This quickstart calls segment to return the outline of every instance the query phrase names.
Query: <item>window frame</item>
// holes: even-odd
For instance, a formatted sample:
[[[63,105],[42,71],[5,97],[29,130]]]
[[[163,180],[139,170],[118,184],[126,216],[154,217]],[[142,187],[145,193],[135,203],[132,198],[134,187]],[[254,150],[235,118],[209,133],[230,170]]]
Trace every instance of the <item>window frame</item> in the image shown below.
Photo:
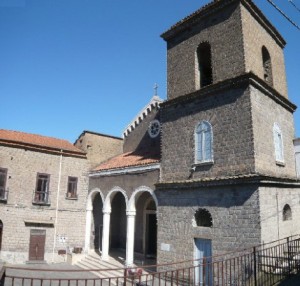
[[[214,161],[213,142],[213,130],[212,126],[210,122],[205,120],[201,120],[196,126],[194,133],[195,149],[194,160],[194,164],[197,165],[208,164],[212,164]],[[209,128],[210,138],[210,143],[209,141],[210,147],[210,156],[207,160],[206,158],[207,156],[206,152],[207,148],[206,137],[202,135],[201,142],[201,147],[202,159],[199,159],[198,155],[199,153],[199,137],[200,132],[204,133],[205,135],[205,131],[198,131],[199,127],[204,124]]]
[[[0,176],[4,175],[3,176],[3,182],[4,182],[2,187],[0,184],[0,201],[6,201],[7,199],[7,192],[8,192],[6,187],[7,183],[7,179],[8,169],[6,168],[1,168],[0,166]],[[0,181],[1,183],[1,179]]]
[[[72,176],[68,176],[67,186],[66,199],[77,199],[78,197],[78,192],[77,194],[78,186],[78,177]],[[72,186],[72,191],[70,188],[70,183]],[[74,180],[73,182],[71,181]]]
[[[50,205],[50,174],[44,173],[39,173],[38,171],[36,178],[36,183],[33,200],[33,204],[44,205]],[[42,189],[44,190],[38,190],[39,188],[39,183],[41,179],[42,181],[42,185],[44,185],[44,181],[46,181],[46,187],[43,186]],[[41,177],[39,176],[45,176],[46,178],[47,179]],[[40,197],[37,199],[35,198]]]
[[[275,158],[276,164],[280,165],[284,165],[285,161],[284,160],[284,153],[283,136],[282,131],[278,123],[275,122],[273,126],[273,136],[274,148]]]

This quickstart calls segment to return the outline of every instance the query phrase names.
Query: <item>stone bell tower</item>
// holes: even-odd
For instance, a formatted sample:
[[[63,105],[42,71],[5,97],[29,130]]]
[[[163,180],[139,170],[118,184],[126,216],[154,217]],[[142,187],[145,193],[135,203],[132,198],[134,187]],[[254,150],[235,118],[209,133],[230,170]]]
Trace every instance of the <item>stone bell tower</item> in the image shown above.
[[[293,113],[297,107],[288,100],[283,49],[286,43],[280,34],[251,0],[216,0],[194,12],[174,25],[161,36],[167,42],[167,68],[168,98],[161,106],[162,138],[161,178],[157,188],[157,195],[160,201],[159,236],[158,254],[159,262],[171,261],[176,254],[177,259],[195,257],[195,249],[202,239],[209,243],[213,255],[248,247],[276,239],[292,231],[293,225],[278,223],[278,217],[282,218],[281,212],[286,204],[293,205],[295,198],[291,194],[292,190],[300,195],[299,185],[296,181],[295,162],[293,146],[294,132]],[[199,213],[204,216],[199,220]],[[299,232],[300,224],[296,223]]]

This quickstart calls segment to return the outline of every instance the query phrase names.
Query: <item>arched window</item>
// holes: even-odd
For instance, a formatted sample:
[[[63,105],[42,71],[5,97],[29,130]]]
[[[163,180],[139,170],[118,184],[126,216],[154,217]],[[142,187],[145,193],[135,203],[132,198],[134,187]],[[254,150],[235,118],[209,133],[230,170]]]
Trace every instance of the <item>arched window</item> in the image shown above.
[[[213,138],[212,127],[210,123],[206,121],[201,121],[197,126],[195,132],[195,163],[210,162],[212,162],[213,158],[213,153],[212,142]]]
[[[278,124],[276,123],[274,123],[273,130],[274,143],[275,153],[275,158],[277,162],[281,162],[282,163],[284,162],[283,149],[283,142],[282,133],[280,128]]]
[[[208,210],[200,208],[200,209],[197,210],[195,214],[195,221],[197,226],[206,227],[212,227],[213,225],[212,218],[210,212]]]
[[[283,209],[283,221],[292,220],[292,212],[290,206],[287,204],[286,204]]]
[[[197,87],[199,88],[212,84],[213,80],[212,73],[212,66],[211,51],[211,47],[209,43],[207,42],[202,42],[197,49],[197,61],[198,59],[197,75],[196,82],[198,82],[198,86]]]
[[[262,48],[262,59],[263,63],[264,79],[269,85],[273,86],[272,68],[270,55],[266,47],[264,45]]]

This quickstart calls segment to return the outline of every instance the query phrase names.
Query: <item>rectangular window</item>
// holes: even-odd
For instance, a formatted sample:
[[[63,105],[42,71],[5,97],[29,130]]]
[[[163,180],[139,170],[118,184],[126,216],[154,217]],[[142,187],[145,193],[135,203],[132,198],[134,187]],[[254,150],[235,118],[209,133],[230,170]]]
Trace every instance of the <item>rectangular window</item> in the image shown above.
[[[34,203],[39,204],[50,204],[49,195],[49,191],[50,175],[48,174],[44,174],[38,173],[37,176],[36,189],[34,195]]]
[[[68,180],[68,185],[67,194],[67,198],[77,198],[77,181],[78,181],[77,177],[70,177],[69,175]]]
[[[7,176],[7,169],[1,168],[0,168],[0,200],[6,200],[7,198],[6,182]]]

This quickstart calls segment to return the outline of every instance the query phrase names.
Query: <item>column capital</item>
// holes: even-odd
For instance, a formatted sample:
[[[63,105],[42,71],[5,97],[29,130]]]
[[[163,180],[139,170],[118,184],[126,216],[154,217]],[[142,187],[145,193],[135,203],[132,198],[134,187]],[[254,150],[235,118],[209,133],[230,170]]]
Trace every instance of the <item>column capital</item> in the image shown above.
[[[109,214],[110,216],[111,212],[111,209],[103,209],[102,212],[104,214]]]
[[[129,216],[136,216],[136,211],[134,210],[129,210],[131,211],[126,211],[126,215]]]

